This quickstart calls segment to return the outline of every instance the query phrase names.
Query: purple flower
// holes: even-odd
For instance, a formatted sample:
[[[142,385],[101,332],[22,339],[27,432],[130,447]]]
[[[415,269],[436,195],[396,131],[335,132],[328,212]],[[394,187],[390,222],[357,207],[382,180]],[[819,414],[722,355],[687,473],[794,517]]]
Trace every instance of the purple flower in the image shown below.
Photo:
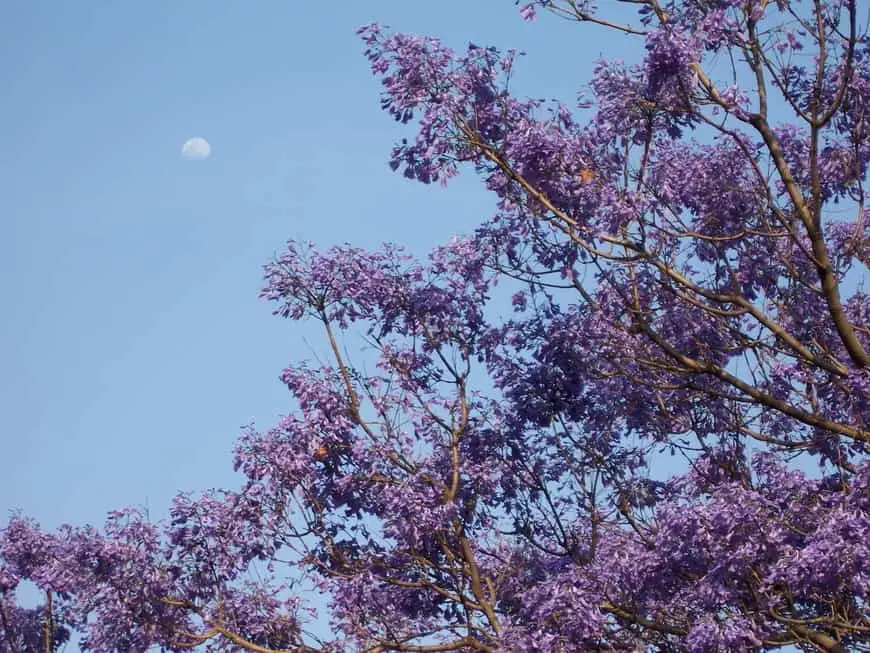
[[[393,170],[426,184],[471,172],[494,197],[495,215],[421,258],[389,243],[376,250],[293,242],[266,267],[262,297],[291,322],[309,320],[322,329],[325,358],[281,364],[280,381],[290,393],[289,412],[272,427],[244,429],[233,451],[238,488],[176,495],[165,522],[153,523],[137,508],[113,511],[102,528],[64,525],[50,532],[15,514],[0,532],[0,649],[29,650],[42,646],[48,609],[20,607],[15,593],[27,582],[52,601],[53,647],[77,631],[86,650],[293,650],[329,653],[419,650],[567,653],[594,650],[756,651],[789,645],[835,651],[868,648],[870,590],[870,303],[861,282],[870,254],[870,219],[863,197],[870,151],[870,50],[865,39],[844,40],[855,4],[675,0],[637,4],[636,20],[590,2],[535,2],[519,10],[530,21],[538,8],[639,39],[645,48],[638,62],[598,61],[582,107],[521,97],[511,82],[518,53],[473,45],[455,52],[434,38],[392,33],[376,24],[360,29],[372,70],[382,83],[382,106],[407,132],[389,154]],[[800,49],[818,58],[811,67],[786,56]],[[310,633],[328,622],[332,640],[320,641]],[[323,595],[323,612],[305,601]]]
[[[537,16],[535,8],[534,3],[528,3],[520,7],[520,15],[523,20],[531,22],[536,20]]]

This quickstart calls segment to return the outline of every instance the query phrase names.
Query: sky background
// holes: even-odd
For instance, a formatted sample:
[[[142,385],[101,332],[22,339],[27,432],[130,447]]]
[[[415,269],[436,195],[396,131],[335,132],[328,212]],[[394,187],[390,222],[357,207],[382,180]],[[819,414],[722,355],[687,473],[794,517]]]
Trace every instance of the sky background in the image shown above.
[[[268,428],[293,407],[277,376],[288,363],[325,351],[319,331],[272,317],[271,306],[258,298],[263,266],[291,238],[309,239],[324,247],[347,242],[369,248],[393,240],[420,254],[490,217],[495,204],[471,174],[460,178],[446,190],[405,180],[386,166],[392,143],[411,131],[396,124],[379,107],[380,84],[370,73],[355,29],[374,20],[406,32],[436,35],[455,48],[471,42],[527,51],[513,78],[517,94],[573,101],[599,55],[632,57],[628,38],[546,17],[531,24],[522,21],[512,0],[370,0],[366,2],[222,1],[79,2],[3,2],[0,27],[0,78],[4,98],[0,106],[0,371],[0,511],[22,510],[49,529],[64,523],[102,525],[108,510],[143,504],[160,520],[177,491],[238,486],[239,477],[232,471],[231,449],[244,424]],[[187,161],[180,154],[185,139],[204,136],[213,148],[209,160]]]
[[[64,522],[101,524],[107,510],[147,502],[154,516],[162,517],[176,491],[236,485],[229,452],[241,426],[253,421],[264,429],[290,409],[289,395],[276,378],[285,365],[322,349],[317,333],[271,316],[271,306],[258,299],[263,265],[290,238],[305,238],[324,246],[346,242],[365,247],[394,240],[421,254],[492,214],[494,203],[470,174],[445,190],[404,180],[386,165],[392,142],[409,133],[379,109],[379,83],[370,73],[355,29],[375,20],[401,31],[432,34],[461,49],[468,41],[526,50],[513,85],[522,94],[572,100],[599,56],[620,40],[547,16],[533,24],[523,22],[511,0],[443,0],[437,3],[378,0],[366,2],[215,1],[88,3],[68,1],[5,3],[0,31],[4,100],[0,107],[0,293],[3,309],[0,321],[1,509],[21,509],[50,528]],[[212,143],[211,159],[191,162],[180,155],[181,144],[195,135]]]

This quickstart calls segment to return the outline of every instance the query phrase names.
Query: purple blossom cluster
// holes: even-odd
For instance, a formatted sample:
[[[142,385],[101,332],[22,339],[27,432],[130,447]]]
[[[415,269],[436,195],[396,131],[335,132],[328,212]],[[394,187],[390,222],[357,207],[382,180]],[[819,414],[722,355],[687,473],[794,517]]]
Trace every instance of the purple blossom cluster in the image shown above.
[[[716,653],[798,648],[836,653],[870,648],[870,302],[863,287],[870,257],[870,217],[863,198],[870,151],[870,41],[860,33],[855,1],[638,0],[633,23],[590,2],[543,0],[519,7],[526,21],[546,12],[641,39],[646,49],[639,63],[600,61],[595,67],[583,119],[568,105],[516,98],[508,84],[517,53],[473,46],[458,54],[436,39],[395,34],[376,24],[360,29],[372,70],[383,83],[382,107],[412,133],[393,148],[390,166],[412,180],[443,183],[466,170],[478,175],[499,202],[495,216],[421,260],[392,244],[375,251],[292,242],[266,269],[263,294],[279,317],[319,323],[332,360],[288,365],[281,375],[296,408],[270,430],[245,429],[234,451],[241,489],[178,495],[164,524],[132,508],[111,514],[104,528],[64,526],[52,533],[17,515],[0,532],[0,651],[54,650],[75,630],[87,651],[236,650],[314,653],[669,651]],[[27,611],[15,602],[20,582],[31,582],[48,598],[45,607]],[[363,336],[369,360],[356,362],[339,344],[349,332]],[[302,599],[313,590],[327,596],[327,613],[319,614]],[[333,638],[318,640],[311,628],[328,620]]]

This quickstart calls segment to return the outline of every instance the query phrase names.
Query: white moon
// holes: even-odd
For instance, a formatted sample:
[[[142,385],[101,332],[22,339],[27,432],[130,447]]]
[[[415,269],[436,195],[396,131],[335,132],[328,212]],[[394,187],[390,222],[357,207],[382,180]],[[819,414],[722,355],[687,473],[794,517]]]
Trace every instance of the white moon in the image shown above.
[[[183,145],[181,151],[183,158],[191,160],[200,160],[208,158],[211,153],[211,147],[206,139],[199,137],[195,137],[186,141]]]

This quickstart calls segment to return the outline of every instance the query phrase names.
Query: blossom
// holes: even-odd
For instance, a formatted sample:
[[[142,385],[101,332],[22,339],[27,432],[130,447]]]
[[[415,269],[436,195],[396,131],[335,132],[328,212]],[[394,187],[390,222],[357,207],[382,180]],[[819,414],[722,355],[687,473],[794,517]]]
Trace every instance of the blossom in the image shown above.
[[[750,651],[796,645],[836,651],[867,646],[870,575],[870,301],[857,279],[867,271],[869,220],[862,196],[870,148],[864,113],[870,97],[870,51],[864,38],[843,38],[855,4],[675,0],[640,4],[633,23],[586,2],[535,2],[519,9],[527,21],[541,9],[638,38],[644,46],[639,62],[597,61],[582,116],[565,103],[520,97],[509,83],[518,53],[474,45],[455,51],[435,38],[394,33],[376,24],[360,29],[369,63],[382,85],[382,108],[407,131],[388,156],[393,170],[424,185],[474,174],[494,197],[495,215],[420,258],[391,243],[372,250],[291,241],[265,268],[262,295],[279,318],[319,324],[329,358],[284,364],[279,378],[291,396],[290,412],[269,428],[245,428],[233,449],[239,488],[178,494],[164,523],[131,508],[111,512],[103,528],[66,525],[51,531],[18,514],[0,531],[0,600],[5,647],[31,646],[48,609],[26,610],[15,603],[18,586],[28,581],[54,603],[57,645],[78,630],[88,650],[281,649],[329,653],[419,650],[568,653],[592,650]],[[803,68],[776,53],[812,51],[823,65]],[[321,642],[309,633],[316,620],[328,621],[334,639]],[[720,83],[717,60],[748,66]],[[326,595],[326,615],[305,604],[310,592]]]

